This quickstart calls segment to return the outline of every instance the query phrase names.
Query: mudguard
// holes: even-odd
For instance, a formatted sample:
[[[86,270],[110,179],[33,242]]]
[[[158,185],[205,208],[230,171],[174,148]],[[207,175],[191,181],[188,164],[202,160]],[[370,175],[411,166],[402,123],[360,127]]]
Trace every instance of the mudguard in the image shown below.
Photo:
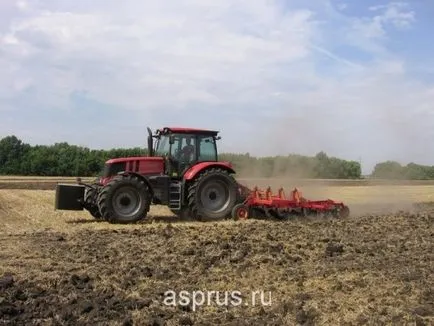
[[[193,166],[184,173],[184,180],[189,181],[187,180],[192,180],[198,173],[207,168],[214,167],[216,167],[224,169],[231,173],[235,174],[236,173],[232,166],[233,165],[229,162],[202,162]]]
[[[55,210],[71,210],[78,211],[84,209],[83,205],[85,192],[85,186],[77,184],[57,184],[56,188],[55,197]]]
[[[154,195],[154,190],[152,186],[152,185],[147,178],[140,174],[135,172],[129,171],[124,171],[120,172],[116,175],[121,176],[133,175],[135,176],[144,182],[149,188],[149,190],[152,196]]]

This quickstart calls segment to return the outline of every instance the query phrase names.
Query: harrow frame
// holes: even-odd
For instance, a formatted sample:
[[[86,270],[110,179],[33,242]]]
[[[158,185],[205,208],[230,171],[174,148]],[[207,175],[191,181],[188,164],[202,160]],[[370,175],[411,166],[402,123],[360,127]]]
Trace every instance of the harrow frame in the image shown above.
[[[271,186],[264,191],[255,187],[248,192],[244,201],[234,206],[232,213],[232,218],[236,220],[252,218],[257,218],[263,215],[268,218],[287,219],[294,215],[298,216],[323,215],[344,218],[349,216],[350,212],[348,207],[342,202],[338,202],[330,199],[322,200],[308,200],[303,197],[300,191],[296,187],[291,193],[291,198],[286,198],[284,189],[280,188],[277,195],[272,193]]]

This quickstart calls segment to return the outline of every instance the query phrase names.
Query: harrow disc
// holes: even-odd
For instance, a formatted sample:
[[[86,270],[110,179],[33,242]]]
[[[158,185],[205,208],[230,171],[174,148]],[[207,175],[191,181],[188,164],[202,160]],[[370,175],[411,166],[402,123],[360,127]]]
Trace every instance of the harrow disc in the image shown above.
[[[249,215],[249,210],[247,206],[242,203],[234,206],[232,210],[232,218],[235,220],[244,220],[248,219]]]

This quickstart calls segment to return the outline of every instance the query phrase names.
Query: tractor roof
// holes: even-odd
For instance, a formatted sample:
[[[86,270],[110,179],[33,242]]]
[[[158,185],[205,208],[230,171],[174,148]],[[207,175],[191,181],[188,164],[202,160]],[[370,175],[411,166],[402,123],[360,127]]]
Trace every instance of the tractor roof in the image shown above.
[[[163,134],[172,133],[192,134],[210,135],[215,136],[220,132],[218,131],[203,129],[192,128],[172,127],[165,127],[161,129],[159,129],[159,132]]]

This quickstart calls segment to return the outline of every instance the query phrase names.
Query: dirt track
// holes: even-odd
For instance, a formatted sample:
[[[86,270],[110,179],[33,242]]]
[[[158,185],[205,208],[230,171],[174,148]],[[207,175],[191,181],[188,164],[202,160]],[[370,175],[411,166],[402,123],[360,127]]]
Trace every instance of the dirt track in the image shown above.
[[[0,231],[0,325],[78,325],[82,324],[145,325],[311,325],[362,325],[407,324],[428,325],[434,323],[434,247],[434,208],[424,207],[421,212],[379,215],[369,214],[345,220],[296,220],[289,222],[262,221],[203,223],[166,223],[174,220],[154,208],[150,222],[134,226],[115,226],[94,221],[84,214],[55,213],[52,209],[52,192],[37,191],[3,190],[0,194],[0,218],[8,223],[8,234]],[[240,291],[245,297],[240,306],[218,306],[213,297],[209,306],[167,306],[163,303],[165,291],[221,291],[220,301],[224,300],[224,291]],[[251,291],[264,291],[266,303],[271,291],[271,305],[261,305],[258,296],[255,307],[250,302]]]

